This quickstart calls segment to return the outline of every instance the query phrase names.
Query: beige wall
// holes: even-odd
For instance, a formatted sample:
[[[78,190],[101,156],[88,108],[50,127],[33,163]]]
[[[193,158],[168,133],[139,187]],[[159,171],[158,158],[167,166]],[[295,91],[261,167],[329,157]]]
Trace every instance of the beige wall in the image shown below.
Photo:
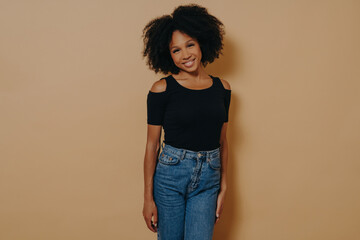
[[[146,95],[152,83],[161,77],[148,70],[141,56],[142,45],[141,30],[146,23],[153,18],[172,11],[181,1],[170,0],[147,1],[23,1],[0,1],[0,240],[41,240],[156,239],[156,235],[148,231],[142,218],[143,184],[142,168],[146,135]],[[205,6],[226,25],[225,56],[206,68],[209,73],[227,79],[233,88],[228,137],[230,150],[229,191],[223,215],[215,231],[215,240],[327,240],[360,239],[360,152],[359,148],[360,136],[360,67],[360,1],[343,0],[301,1],[260,0],[226,1],[206,1],[195,1]]]

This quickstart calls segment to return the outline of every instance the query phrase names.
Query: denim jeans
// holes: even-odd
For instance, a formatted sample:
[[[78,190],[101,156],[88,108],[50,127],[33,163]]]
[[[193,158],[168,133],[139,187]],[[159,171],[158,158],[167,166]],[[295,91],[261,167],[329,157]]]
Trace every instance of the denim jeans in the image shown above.
[[[154,200],[156,204],[158,212],[158,230],[157,232],[158,240],[212,240],[214,225],[216,218],[216,212],[217,198],[220,187],[221,170],[220,148],[208,151],[193,151],[174,147],[165,143],[159,156],[154,175]]]

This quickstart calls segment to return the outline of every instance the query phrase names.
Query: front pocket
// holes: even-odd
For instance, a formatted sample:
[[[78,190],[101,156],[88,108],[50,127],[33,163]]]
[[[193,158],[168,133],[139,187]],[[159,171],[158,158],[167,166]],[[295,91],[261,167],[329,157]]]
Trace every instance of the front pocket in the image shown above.
[[[159,162],[166,165],[174,165],[178,163],[180,159],[178,156],[165,152],[161,152],[163,153],[160,153]]]
[[[213,157],[209,159],[209,165],[212,169],[216,170],[220,170],[221,168],[221,160],[220,156],[216,156],[218,157]]]

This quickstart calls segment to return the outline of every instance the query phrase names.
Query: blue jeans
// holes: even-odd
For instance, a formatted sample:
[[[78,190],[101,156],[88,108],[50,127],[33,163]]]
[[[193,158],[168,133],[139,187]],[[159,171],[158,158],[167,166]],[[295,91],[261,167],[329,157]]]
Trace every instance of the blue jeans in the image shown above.
[[[159,156],[154,175],[154,199],[158,212],[158,228],[157,235],[159,240],[212,240],[214,225],[216,218],[216,214],[217,198],[220,187],[221,170],[220,148],[208,151],[193,151],[174,147],[165,143]]]

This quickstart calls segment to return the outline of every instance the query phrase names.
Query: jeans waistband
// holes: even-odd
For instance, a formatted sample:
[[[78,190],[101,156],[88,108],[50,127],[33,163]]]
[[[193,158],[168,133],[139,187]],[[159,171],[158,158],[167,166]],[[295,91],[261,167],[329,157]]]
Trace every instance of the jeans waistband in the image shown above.
[[[178,148],[162,142],[161,147],[162,147],[162,151],[166,151],[171,153],[177,155],[183,159],[186,153],[187,158],[188,157],[197,157],[206,156],[206,158],[214,158],[220,155],[220,147],[217,148],[212,150],[204,151],[194,151],[186,149]]]

